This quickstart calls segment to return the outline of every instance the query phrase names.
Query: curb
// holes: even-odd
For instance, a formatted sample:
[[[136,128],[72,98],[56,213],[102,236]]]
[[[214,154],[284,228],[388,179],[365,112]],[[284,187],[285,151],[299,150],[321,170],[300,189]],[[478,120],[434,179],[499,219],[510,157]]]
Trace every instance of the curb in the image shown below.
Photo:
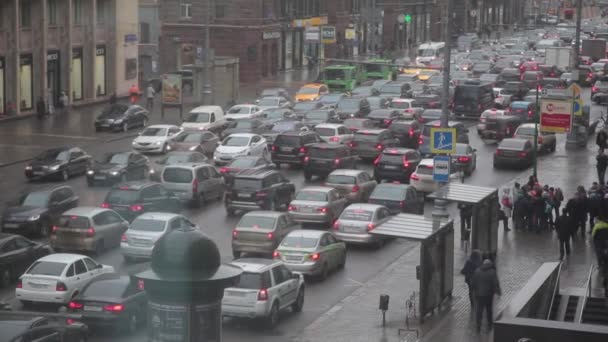
[[[26,159],[22,159],[0,164],[0,168],[2,168],[18,164],[26,162],[33,160],[33,158],[28,158]]]

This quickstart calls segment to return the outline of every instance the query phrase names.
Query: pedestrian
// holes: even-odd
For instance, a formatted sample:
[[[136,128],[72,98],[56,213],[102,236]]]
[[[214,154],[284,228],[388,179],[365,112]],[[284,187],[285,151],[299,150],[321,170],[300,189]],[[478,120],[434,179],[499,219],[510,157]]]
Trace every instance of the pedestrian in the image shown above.
[[[69,103],[69,99],[67,95],[63,90],[60,95],[59,102],[61,109],[62,113],[67,113],[68,111]]]
[[[566,205],[566,209],[570,215],[572,219],[573,229],[572,228],[573,238],[575,238],[577,231],[581,228],[581,235],[585,235],[586,217],[587,213],[586,200],[581,193],[577,191],[574,196],[574,197],[569,200]]]
[[[538,183],[538,179],[533,175],[532,174],[529,178],[527,185],[530,190],[533,190]]]
[[[560,260],[564,259],[564,254],[569,257],[570,253],[570,241],[572,234],[572,222],[571,218],[568,213],[568,211],[564,208],[561,216],[556,217],[555,221],[555,225],[558,238],[559,242],[560,256]]]
[[[541,196],[541,193],[536,190],[532,191],[531,202],[531,206],[532,214],[531,212],[532,223],[530,229],[535,231],[536,233],[540,233],[543,227],[542,223],[544,218],[545,208],[544,201]]]
[[[595,223],[595,218],[599,216],[602,205],[603,199],[598,183],[594,182],[589,190],[588,199],[587,201],[588,205],[589,221],[590,229],[592,229]]]
[[[596,134],[596,144],[600,150],[605,150],[607,147],[608,149],[608,133],[603,129]]]
[[[149,84],[146,90],[147,105],[146,105],[148,110],[151,111],[153,110],[154,104],[154,99],[156,92],[151,82]]]
[[[556,217],[560,215],[560,209],[561,205],[564,200],[563,192],[562,192],[561,188],[557,187],[555,188],[549,188],[551,189],[549,190],[554,192],[554,204],[553,202]]]
[[[140,94],[139,87],[136,85],[134,84],[133,83],[129,89],[130,100],[131,104],[135,104],[138,102],[139,98],[139,92]]]
[[[486,311],[488,326],[491,328],[493,321],[493,303],[494,295],[501,296],[501,290],[499,280],[495,269],[491,260],[485,259],[480,267],[475,272],[471,280],[473,292],[475,297],[476,309],[476,315],[477,331],[480,332],[483,314],[483,311]]]
[[[600,148],[600,149],[597,156],[596,157],[597,164],[596,165],[598,177],[599,184],[603,186],[605,183],[605,176],[606,170],[608,166],[608,155],[606,155],[605,150],[605,149]]]
[[[504,188],[502,196],[500,202],[500,209],[502,214],[499,213],[502,219],[503,223],[504,232],[510,231],[508,225],[509,219],[512,215],[513,203],[511,199],[510,192],[509,188]]]
[[[467,284],[469,291],[469,297],[471,308],[475,307],[474,306],[474,294],[472,290],[472,285],[471,281],[476,270],[481,266],[482,262],[482,255],[480,250],[473,250],[470,256],[465,263],[465,264],[460,273],[465,276],[465,283]]]
[[[526,225],[525,218],[525,214],[527,210],[526,206],[528,205],[527,199],[525,194],[521,194],[516,199],[513,204],[513,224],[515,229],[518,230],[524,229]]]
[[[47,112],[47,109],[46,104],[43,98],[40,96],[37,101],[36,105],[37,115],[38,119],[43,119]]]
[[[112,107],[114,105],[117,104],[117,97],[115,93],[112,93],[109,99],[109,102]]]

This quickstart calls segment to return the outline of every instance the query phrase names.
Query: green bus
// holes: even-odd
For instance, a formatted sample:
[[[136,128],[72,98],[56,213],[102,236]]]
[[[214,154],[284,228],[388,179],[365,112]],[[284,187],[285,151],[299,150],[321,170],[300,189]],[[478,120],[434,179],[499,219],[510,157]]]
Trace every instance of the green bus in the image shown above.
[[[362,74],[360,66],[346,65],[329,65],[321,72],[320,77],[321,82],[327,84],[331,92],[350,92],[362,82]]]
[[[374,80],[380,79],[391,80],[396,72],[396,69],[392,66],[393,62],[387,59],[381,59],[377,58],[375,59],[371,59],[367,61],[363,64],[364,75],[365,79],[369,80],[373,79]]]

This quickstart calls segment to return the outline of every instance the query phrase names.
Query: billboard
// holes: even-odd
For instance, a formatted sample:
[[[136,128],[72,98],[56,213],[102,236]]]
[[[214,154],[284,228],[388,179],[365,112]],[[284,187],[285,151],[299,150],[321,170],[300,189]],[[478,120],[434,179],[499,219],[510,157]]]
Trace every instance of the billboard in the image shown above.
[[[541,101],[540,116],[540,130],[544,132],[566,133],[570,132],[572,124],[573,104],[573,100],[564,100],[544,99]]]
[[[182,76],[178,74],[163,74],[162,77],[162,103],[165,105],[182,105]]]
[[[324,44],[335,44],[336,42],[336,30],[335,26],[322,26],[321,29],[321,42]]]

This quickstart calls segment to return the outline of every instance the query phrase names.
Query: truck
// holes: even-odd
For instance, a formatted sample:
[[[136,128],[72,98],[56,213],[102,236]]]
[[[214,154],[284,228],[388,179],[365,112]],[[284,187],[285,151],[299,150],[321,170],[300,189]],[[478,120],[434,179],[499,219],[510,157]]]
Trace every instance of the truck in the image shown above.
[[[361,64],[357,64],[355,65],[330,65],[324,68],[324,69],[320,74],[320,81],[328,86],[331,92],[340,92],[344,93],[352,91],[356,87],[363,81],[364,75]]]
[[[572,48],[568,47],[547,47],[545,51],[545,65],[554,65],[558,68],[563,71],[568,70],[572,65],[572,60],[573,56],[572,52]]]
[[[591,57],[595,61],[601,59],[606,58],[606,40],[602,39],[586,39],[582,41],[582,51],[581,56],[587,56]]]

